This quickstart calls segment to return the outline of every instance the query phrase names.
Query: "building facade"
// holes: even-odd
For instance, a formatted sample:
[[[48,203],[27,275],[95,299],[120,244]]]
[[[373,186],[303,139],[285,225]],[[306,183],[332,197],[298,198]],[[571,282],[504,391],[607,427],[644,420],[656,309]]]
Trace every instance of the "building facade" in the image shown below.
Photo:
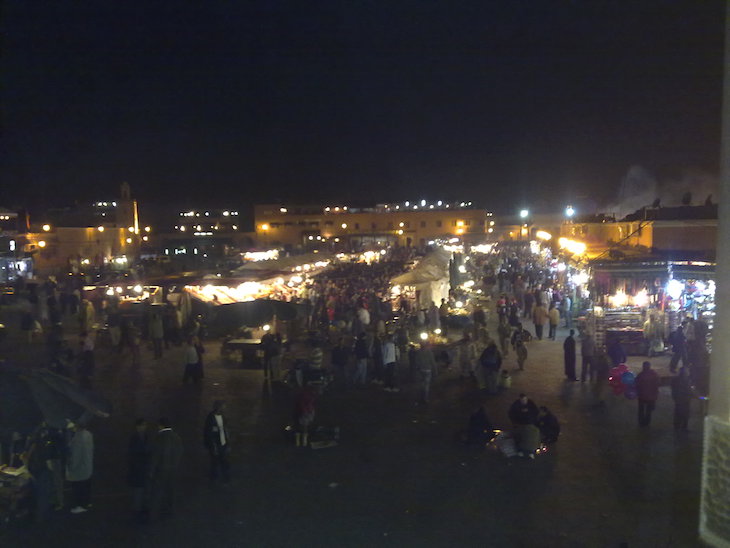
[[[482,239],[488,231],[491,215],[484,210],[472,207],[470,202],[447,204],[440,202],[436,204],[405,202],[401,204],[381,204],[367,208],[356,208],[345,206],[298,205],[286,204],[264,204],[255,206],[254,211],[256,240],[259,246],[303,248],[329,243],[357,246],[388,244],[404,246],[423,246],[434,240],[458,237],[464,239]]]

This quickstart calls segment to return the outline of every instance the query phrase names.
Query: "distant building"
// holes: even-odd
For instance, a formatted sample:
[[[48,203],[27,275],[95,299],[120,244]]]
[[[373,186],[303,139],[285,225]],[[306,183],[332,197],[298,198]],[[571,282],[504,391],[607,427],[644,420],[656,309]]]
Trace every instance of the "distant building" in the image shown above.
[[[27,277],[32,275],[33,264],[31,259],[22,252],[22,242],[19,236],[25,232],[26,220],[16,212],[0,207],[0,283],[9,283],[20,277]]]
[[[241,214],[235,208],[231,209],[203,208],[205,209],[192,209],[178,212],[174,220],[175,225],[162,228],[156,240],[156,251],[191,267],[220,262],[240,250],[252,247],[254,243],[253,234],[246,232]],[[166,220],[165,224],[169,225],[171,220]]]
[[[586,243],[588,257],[620,258],[625,255],[648,254],[664,256],[671,258],[690,258],[696,260],[714,260],[716,243],[718,210],[716,205],[711,205],[644,208],[618,221],[607,218],[586,219],[563,224],[560,231],[561,236]]]
[[[430,203],[425,201],[381,204],[365,208],[356,208],[343,205],[320,205],[264,204],[255,206],[254,213],[256,240],[259,246],[272,247],[299,248],[315,247],[324,243],[341,244],[349,246],[366,246],[372,244],[410,246],[423,246],[434,240],[458,237],[465,240],[476,239],[482,240],[488,231],[490,215],[484,210],[473,207],[471,202],[447,203],[441,201]]]
[[[131,196],[129,185],[123,182],[118,199],[102,201],[60,209],[49,210],[45,216],[30,224],[27,231],[18,240],[20,247],[15,251],[33,257],[34,271],[42,275],[87,270],[91,268],[125,268],[138,260],[141,243],[148,237],[149,228],[140,226],[137,202]]]

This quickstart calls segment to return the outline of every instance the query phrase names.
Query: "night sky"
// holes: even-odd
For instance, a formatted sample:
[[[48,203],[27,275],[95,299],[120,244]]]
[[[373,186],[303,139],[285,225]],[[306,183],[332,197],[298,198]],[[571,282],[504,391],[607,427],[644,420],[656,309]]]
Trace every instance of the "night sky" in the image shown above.
[[[611,200],[630,166],[640,165],[659,179],[681,178],[688,170],[718,173],[724,10],[723,0],[661,1],[424,0],[398,1],[161,1],[5,0],[3,16],[2,86],[3,128],[0,146],[0,205],[45,205],[113,196],[120,181],[128,181],[139,199],[225,205],[274,200],[346,202],[350,203],[419,198],[472,199],[496,211],[528,204],[536,208]]]

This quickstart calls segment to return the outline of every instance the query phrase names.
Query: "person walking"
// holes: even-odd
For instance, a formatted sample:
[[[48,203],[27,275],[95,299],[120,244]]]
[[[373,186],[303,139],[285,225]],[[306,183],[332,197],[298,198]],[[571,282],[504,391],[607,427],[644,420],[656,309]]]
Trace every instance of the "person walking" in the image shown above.
[[[446,299],[442,298],[438,311],[439,320],[442,331],[444,337],[448,337],[448,326],[449,306]]]
[[[651,416],[654,409],[658,397],[660,380],[658,374],[651,367],[650,362],[644,361],[642,365],[642,371],[636,376],[635,385],[637,393],[638,407],[638,423],[640,427],[649,427],[651,420]]]
[[[148,327],[149,331],[149,335],[153,345],[154,357],[158,359],[162,358],[163,352],[163,347],[164,331],[162,315],[161,311],[153,311],[150,317]]]
[[[543,303],[540,300],[535,307],[533,313],[533,320],[535,328],[535,333],[538,340],[542,340],[544,326],[548,318],[548,312]]]
[[[430,390],[432,381],[437,372],[437,364],[432,349],[428,343],[424,341],[421,345],[416,355],[416,364],[421,376],[422,384],[422,392],[420,403],[425,404],[429,404],[430,394]]]
[[[225,403],[223,400],[215,400],[212,411],[206,416],[203,434],[203,439],[204,445],[208,451],[210,459],[210,470],[209,474],[210,480],[215,481],[221,476],[224,482],[230,481],[230,465],[228,459],[230,448],[228,431],[226,427],[227,422],[223,414]]]
[[[576,372],[576,345],[574,337],[574,330],[570,329],[569,335],[565,340],[563,345],[564,353],[564,370],[566,378],[570,381],[577,381]]]
[[[381,353],[384,366],[384,391],[397,392],[400,390],[395,386],[396,364],[398,360],[398,353],[393,336],[388,334],[382,344]]]
[[[572,301],[570,296],[566,295],[563,299],[561,303],[562,310],[562,314],[565,319],[565,328],[572,328]]]
[[[127,335],[127,343],[130,347],[131,361],[131,366],[140,366],[141,362],[141,333],[139,328],[134,322],[130,320],[126,327]]]
[[[480,356],[480,362],[487,389],[490,394],[496,394],[498,390],[499,373],[502,365],[502,358],[494,341],[490,341]]]
[[[316,412],[315,399],[315,391],[305,382],[301,389],[296,401],[294,411],[294,420],[296,429],[295,438],[296,447],[308,447],[308,437],[309,429],[314,420]]]
[[[549,327],[549,338],[554,341],[556,338],[556,334],[560,321],[560,312],[553,301],[550,305],[548,313]]]
[[[513,348],[516,354],[519,370],[524,370],[524,364],[528,356],[528,353],[526,345],[526,333],[520,322],[514,332],[513,331],[511,342]]]
[[[462,338],[458,343],[459,351],[460,379],[474,377],[474,365],[476,358],[476,346],[469,333],[465,331]]]
[[[150,500],[149,505],[150,519],[154,520],[172,515],[174,507],[175,490],[180,463],[182,459],[183,449],[182,442],[177,433],[173,431],[170,420],[164,417],[159,419],[158,424],[159,430],[151,445],[150,457],[148,471],[148,478],[150,489]]]
[[[441,328],[440,322],[440,318],[439,309],[434,302],[431,302],[429,306],[427,314],[427,318],[428,326],[431,331],[435,331],[436,329]]]
[[[22,461],[30,472],[32,480],[31,484],[34,504],[34,518],[36,523],[42,523],[49,517],[53,499],[54,482],[51,461],[58,458],[56,448],[51,437],[50,429],[44,421],[30,438],[28,448],[22,456]]]
[[[128,445],[128,473],[127,477],[128,483],[132,491],[132,507],[136,518],[141,521],[145,519],[147,508],[146,509],[145,492],[147,484],[147,471],[150,453],[150,447],[147,422],[142,418],[138,418],[135,423],[135,430],[130,437]]]
[[[260,343],[263,348],[263,357],[264,377],[265,379],[276,380],[276,376],[275,374],[277,369],[276,364],[278,361],[281,351],[280,335],[272,333],[269,329],[262,337]]]
[[[509,347],[513,329],[511,325],[508,322],[506,318],[502,317],[501,316],[497,330],[498,337],[500,342],[500,347],[503,357],[507,357],[508,355]]]
[[[680,325],[669,337],[669,341],[672,346],[673,353],[669,363],[669,368],[672,373],[676,372],[678,363],[681,359],[683,367],[687,365],[686,340],[683,330],[683,325]]]
[[[356,362],[356,368],[353,377],[353,385],[365,385],[367,376],[367,367],[368,359],[370,354],[365,333],[361,332],[358,336],[354,346],[354,351]]]
[[[686,431],[688,428],[688,422],[690,414],[690,404],[693,396],[693,392],[687,368],[683,366],[679,370],[678,375],[672,379],[671,386],[671,394],[675,404],[673,425],[676,431]]]
[[[590,333],[585,332],[581,339],[581,356],[582,360],[581,365],[581,375],[580,380],[584,383],[588,378],[590,382],[594,382],[596,377],[596,372],[594,363],[595,347],[595,342]]]
[[[523,301],[524,302],[523,317],[528,319],[532,317],[535,298],[531,289],[524,294]]]
[[[185,365],[183,378],[182,380],[183,384],[187,384],[188,380],[192,380],[194,384],[196,381],[198,366],[200,359],[196,343],[196,337],[190,335],[187,339],[187,343],[185,347],[184,355]]]
[[[73,433],[68,445],[68,452],[66,466],[66,478],[71,486],[73,505],[70,511],[73,515],[88,511],[91,505],[90,497],[91,487],[91,479],[93,472],[93,461],[94,447],[93,436],[84,426],[69,422],[67,428]]]

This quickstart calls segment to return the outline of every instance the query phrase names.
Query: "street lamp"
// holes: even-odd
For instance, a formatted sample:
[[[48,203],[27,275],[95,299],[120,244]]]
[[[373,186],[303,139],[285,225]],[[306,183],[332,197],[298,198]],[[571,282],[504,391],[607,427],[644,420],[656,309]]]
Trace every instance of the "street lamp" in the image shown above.
[[[520,218],[524,221],[520,229],[520,241],[528,234],[527,225],[526,221],[529,215],[529,209],[521,209],[519,213]]]

